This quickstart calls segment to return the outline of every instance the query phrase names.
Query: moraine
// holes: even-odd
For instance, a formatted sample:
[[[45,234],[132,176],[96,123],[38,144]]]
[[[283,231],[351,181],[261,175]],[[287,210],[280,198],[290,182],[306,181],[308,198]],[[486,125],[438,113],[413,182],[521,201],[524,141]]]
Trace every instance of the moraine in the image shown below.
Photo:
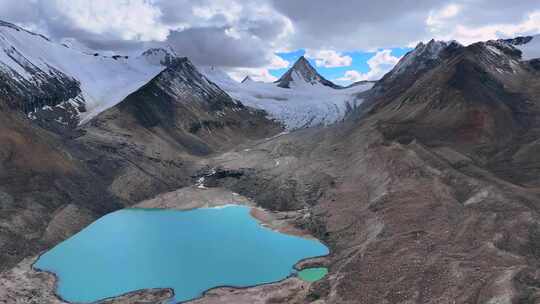
[[[202,296],[205,290],[221,286],[247,287],[279,281],[294,273],[293,266],[302,259],[327,255],[329,250],[318,241],[284,234],[262,227],[249,213],[251,208],[232,205],[225,208],[205,208],[186,211],[169,210],[125,209],[104,216],[77,234],[42,255],[33,267],[54,273],[58,279],[57,294],[67,301],[86,303],[117,296],[136,290],[152,288],[172,288],[175,293],[174,301],[185,301]]]

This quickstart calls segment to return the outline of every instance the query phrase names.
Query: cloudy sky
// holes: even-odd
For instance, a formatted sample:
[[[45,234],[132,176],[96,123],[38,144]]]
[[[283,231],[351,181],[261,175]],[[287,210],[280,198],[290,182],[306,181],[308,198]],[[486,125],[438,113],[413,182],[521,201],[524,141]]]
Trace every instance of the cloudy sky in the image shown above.
[[[0,19],[12,22],[61,42],[67,40],[95,50],[134,54],[148,47],[162,45],[171,47],[180,55],[189,56],[196,64],[220,66],[238,80],[248,74],[258,80],[271,81],[285,71],[299,56],[304,55],[329,79],[344,84],[352,81],[378,79],[399,60],[402,55],[419,42],[431,39],[449,40],[454,39],[466,44],[482,40],[540,33],[540,0],[410,0],[381,0],[373,1],[349,0],[91,0],[0,0]]]

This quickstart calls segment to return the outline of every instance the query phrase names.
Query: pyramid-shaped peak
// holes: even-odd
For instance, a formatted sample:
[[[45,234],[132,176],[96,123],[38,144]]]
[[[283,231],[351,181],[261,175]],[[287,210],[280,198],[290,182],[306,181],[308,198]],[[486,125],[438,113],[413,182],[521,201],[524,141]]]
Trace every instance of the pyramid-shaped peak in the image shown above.
[[[341,88],[341,87],[329,81],[319,74],[316,70],[304,56],[300,56],[291,68],[279,79],[275,83],[280,87],[284,88],[288,88],[309,85],[320,85],[327,86],[333,88]]]
[[[311,66],[311,65],[307,59],[306,59],[304,55],[303,55],[301,56],[300,56],[297,60],[294,65],[303,64],[305,64]]]
[[[308,71],[311,73],[317,74],[317,72],[316,70],[307,59],[303,56],[302,56],[297,59],[297,61],[293,64],[292,69],[295,70],[303,70]]]

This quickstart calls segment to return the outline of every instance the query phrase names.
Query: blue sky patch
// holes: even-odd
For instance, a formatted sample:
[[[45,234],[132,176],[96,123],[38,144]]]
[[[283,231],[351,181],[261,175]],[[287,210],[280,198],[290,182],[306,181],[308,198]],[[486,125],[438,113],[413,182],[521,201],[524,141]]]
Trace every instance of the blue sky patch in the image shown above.
[[[352,57],[352,63],[350,66],[336,67],[327,67],[317,66],[314,59],[310,58],[307,58],[309,62],[313,65],[322,76],[332,81],[336,81],[337,78],[343,77],[346,71],[355,70],[361,73],[367,73],[370,69],[367,61],[377,54],[377,52],[367,52],[355,51],[353,52],[343,52],[342,55],[346,55]],[[275,54],[290,62],[291,66],[298,58],[306,53],[304,49],[300,49],[295,51],[283,53],[277,53]],[[391,48],[391,56],[400,57],[407,53],[412,48]],[[273,69],[269,72],[274,76],[278,78],[288,70],[288,68],[284,68],[280,69]]]

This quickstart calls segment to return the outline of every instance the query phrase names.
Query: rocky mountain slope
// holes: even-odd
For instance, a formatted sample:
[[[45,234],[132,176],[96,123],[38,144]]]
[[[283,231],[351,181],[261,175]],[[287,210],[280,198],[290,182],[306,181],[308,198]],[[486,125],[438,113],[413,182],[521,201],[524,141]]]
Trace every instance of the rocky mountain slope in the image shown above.
[[[305,214],[296,218],[297,225],[309,230],[330,245],[332,253],[325,264],[331,269],[328,279],[311,287],[305,302],[334,303],[537,303],[540,298],[538,266],[539,226],[540,220],[536,145],[540,136],[538,132],[539,71],[533,60],[524,60],[519,50],[507,42],[493,41],[466,46],[433,41],[426,45],[422,43],[406,57],[367,94],[363,110],[344,122],[324,129],[308,129],[295,132],[261,143],[249,151],[237,150],[215,157],[212,164],[224,172],[236,172],[241,178],[222,175],[208,181],[207,186],[219,185],[251,197],[261,205],[280,210],[304,210]]]
[[[77,159],[73,155],[89,153],[84,147],[71,144],[56,134],[31,123],[22,113],[11,109],[4,97],[0,95],[0,254],[0,272],[14,265],[26,256],[34,255],[64,239],[88,224],[98,216],[119,208],[124,204],[107,190],[108,185],[104,182],[100,174],[94,171],[81,159]]]
[[[113,170],[111,186],[115,194],[133,203],[149,197],[153,194],[173,190],[180,187],[192,184],[195,171],[195,162],[214,153],[225,150],[251,139],[269,137],[281,131],[281,126],[266,119],[262,112],[248,108],[237,102],[198,72],[187,58],[179,58],[142,88],[133,93],[120,103],[99,115],[81,128],[84,135],[75,140],[95,149],[92,162],[99,164],[106,162],[119,163]],[[133,179],[134,174],[138,179]]]
[[[522,61],[521,51],[502,41],[491,41],[484,43],[478,43],[465,47],[448,46],[440,52],[438,59],[439,64],[424,70],[420,77],[409,74],[399,75],[403,80],[396,78],[396,82],[413,83],[409,86],[393,85],[391,79],[399,70],[397,66],[375,89],[384,92],[385,82],[391,81],[387,86],[393,88],[385,93],[375,93],[371,112],[379,114],[381,129],[387,136],[404,141],[418,139],[427,144],[436,145],[440,142],[450,143],[461,152],[465,153],[481,163],[499,166],[516,160],[515,154],[521,145],[534,145],[537,129],[538,106],[536,102],[540,93],[538,89],[538,80],[539,70],[534,61]],[[394,94],[400,94],[394,99]]]

